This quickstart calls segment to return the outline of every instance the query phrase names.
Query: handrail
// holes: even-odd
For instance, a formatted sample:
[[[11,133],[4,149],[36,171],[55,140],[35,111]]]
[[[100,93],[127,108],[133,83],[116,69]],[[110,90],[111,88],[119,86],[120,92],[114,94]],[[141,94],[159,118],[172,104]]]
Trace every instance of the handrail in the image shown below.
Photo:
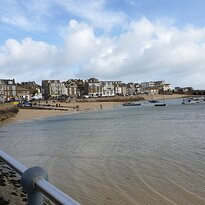
[[[11,167],[18,173],[21,175],[25,172],[27,168],[23,165],[13,158],[11,157],[7,154],[1,150],[0,151],[0,159],[1,159],[5,162]]]
[[[23,188],[27,193],[28,197],[28,205],[43,205],[43,194],[49,199],[56,204],[63,205],[79,205],[79,203],[51,184],[47,181],[47,173],[43,168],[39,167],[32,167],[28,169],[22,164],[1,150],[0,151],[0,159],[1,159],[7,164],[12,167],[15,171],[21,175],[21,184]]]
[[[39,179],[41,180],[37,180],[35,184],[38,190],[54,202],[54,203],[59,204],[66,204],[75,205],[79,204],[74,200],[58,189],[47,181],[43,179]]]

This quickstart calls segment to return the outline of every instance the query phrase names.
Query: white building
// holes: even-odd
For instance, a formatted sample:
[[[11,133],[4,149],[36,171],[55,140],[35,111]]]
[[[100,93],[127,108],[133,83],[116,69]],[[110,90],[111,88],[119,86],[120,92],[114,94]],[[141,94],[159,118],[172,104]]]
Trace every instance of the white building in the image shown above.
[[[171,91],[172,89],[171,84],[163,84],[162,86],[162,90],[165,91]]]
[[[127,88],[125,84],[118,84],[116,85],[115,86],[115,95],[124,96],[127,94]]]
[[[164,82],[166,81],[152,81],[148,82],[145,82],[141,83],[142,89],[145,93],[155,93],[155,95],[158,91],[158,94],[160,90],[160,92],[163,91],[171,91],[172,89],[171,85],[167,83]]]
[[[150,88],[145,88],[144,93],[151,95],[155,95],[159,94],[159,89],[154,87],[148,87]]]
[[[164,85],[166,83],[163,81],[152,81],[148,82],[143,82],[142,81],[141,86],[144,90],[144,88],[148,88],[153,87],[151,88],[156,87],[160,87]]]
[[[102,96],[107,97],[111,97],[115,96],[115,89],[114,85],[112,81],[103,81],[101,82],[102,84]]]
[[[98,79],[94,78],[90,78],[85,84],[85,94],[89,96],[90,97],[99,97],[103,95],[102,90],[102,84]]]
[[[151,87],[155,87],[155,82],[151,81],[152,82],[143,82],[141,83],[141,87],[144,89]]]
[[[43,94],[46,99],[53,98],[57,98],[63,95],[68,95],[68,91],[64,83],[62,83],[58,80],[43,80],[42,83]]]
[[[16,84],[14,78],[13,80],[11,79],[0,79],[0,97],[2,100],[2,101],[11,99],[12,98],[16,97],[17,93],[16,88]]]
[[[68,96],[73,97],[77,97],[78,93],[77,80],[71,80],[73,79],[66,81],[65,84],[67,89],[68,95]]]

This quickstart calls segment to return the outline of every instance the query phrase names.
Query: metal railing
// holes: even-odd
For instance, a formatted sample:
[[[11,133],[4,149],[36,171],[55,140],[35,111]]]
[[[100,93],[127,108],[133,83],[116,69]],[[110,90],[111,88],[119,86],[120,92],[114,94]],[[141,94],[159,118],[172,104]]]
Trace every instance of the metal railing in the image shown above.
[[[21,184],[23,188],[27,193],[28,205],[43,205],[43,195],[44,195],[49,199],[56,204],[63,205],[79,205],[79,203],[74,200],[53,185],[48,182],[48,175],[46,171],[42,168],[37,166],[29,168],[26,167],[10,156],[1,150],[0,151],[0,159],[2,160],[12,168],[19,174],[21,175]]]

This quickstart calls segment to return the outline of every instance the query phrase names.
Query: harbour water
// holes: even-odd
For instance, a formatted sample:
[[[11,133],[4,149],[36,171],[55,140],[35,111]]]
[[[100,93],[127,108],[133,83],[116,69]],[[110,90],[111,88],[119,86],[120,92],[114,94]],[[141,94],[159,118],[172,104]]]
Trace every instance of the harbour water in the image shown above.
[[[114,204],[119,205],[205,205],[205,103],[201,103],[192,105],[181,105],[181,100],[170,100],[167,107],[156,107],[152,104],[144,104],[140,107],[117,107],[110,110],[61,116],[44,119],[32,120],[15,124],[0,128],[0,148],[27,166],[39,165],[45,167],[49,173],[49,180],[65,192],[82,204],[89,205],[93,204],[106,205]]]

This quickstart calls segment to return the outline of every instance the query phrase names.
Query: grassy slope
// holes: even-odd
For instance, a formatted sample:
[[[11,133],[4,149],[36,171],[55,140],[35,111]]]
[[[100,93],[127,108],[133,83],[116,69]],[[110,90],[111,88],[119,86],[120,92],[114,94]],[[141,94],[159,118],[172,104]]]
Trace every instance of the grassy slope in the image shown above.
[[[6,103],[4,104],[0,104],[0,121],[2,121],[11,117],[15,116],[18,112],[18,107],[12,104]]]

